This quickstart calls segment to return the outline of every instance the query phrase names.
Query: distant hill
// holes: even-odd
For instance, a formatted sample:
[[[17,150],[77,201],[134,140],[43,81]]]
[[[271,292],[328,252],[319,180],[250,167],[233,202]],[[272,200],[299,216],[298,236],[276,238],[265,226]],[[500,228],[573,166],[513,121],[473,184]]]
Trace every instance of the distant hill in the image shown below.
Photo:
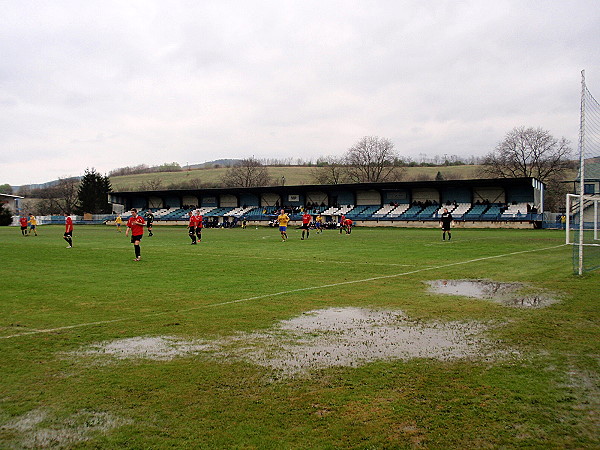
[[[125,191],[167,189],[174,185],[186,185],[190,187],[214,187],[220,185],[222,179],[227,170],[227,166],[203,168],[193,168],[190,164],[190,169],[176,172],[161,172],[110,177],[112,187],[114,191]],[[461,179],[470,179],[477,178],[479,166],[471,165],[461,166],[406,167],[401,181],[417,181],[434,180],[439,171],[444,180]],[[314,166],[266,166],[272,181],[270,185],[306,185],[315,183],[313,176]],[[218,163],[214,161],[206,164]],[[225,161],[237,161],[235,160],[221,160]]]
[[[242,160],[240,159],[220,159],[197,164],[191,164],[182,166],[182,171],[201,169],[212,169],[222,167],[229,167]],[[10,186],[16,193],[20,188],[37,189],[42,189],[54,186],[60,181],[58,180],[54,180],[43,183]],[[164,175],[164,172],[154,172],[156,173],[141,174],[137,174],[141,176]],[[118,179],[126,176],[118,176],[114,177],[111,177],[111,181],[114,178]],[[70,177],[68,178],[81,179],[81,175],[77,177]]]
[[[42,189],[51,187],[59,183],[59,180],[53,180],[44,183],[32,184],[17,186],[10,186],[13,190],[13,192],[18,192],[19,189],[23,187],[23,188],[34,189]],[[78,180],[82,178],[81,176],[77,177],[68,177],[68,179],[73,179]]]
[[[229,167],[241,161],[240,159],[221,159],[217,160],[206,162],[199,164],[195,164],[182,166],[184,170],[188,169],[203,169],[210,168]]]

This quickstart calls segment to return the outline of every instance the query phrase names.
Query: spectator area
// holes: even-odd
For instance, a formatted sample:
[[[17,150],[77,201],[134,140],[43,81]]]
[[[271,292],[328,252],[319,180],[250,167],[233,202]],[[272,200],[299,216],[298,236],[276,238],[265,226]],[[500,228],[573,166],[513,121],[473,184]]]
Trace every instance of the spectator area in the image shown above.
[[[111,203],[127,211],[135,206],[143,216],[150,204],[156,222],[181,222],[187,220],[189,212],[198,210],[201,215],[221,224],[233,224],[242,219],[255,222],[272,221],[283,207],[293,220],[298,222],[305,211],[314,216],[321,214],[326,222],[337,222],[342,214],[357,223],[376,222],[390,225],[399,222],[437,222],[446,207],[456,221],[481,221],[500,222],[539,220],[538,212],[543,206],[543,185],[533,178],[519,178],[514,179],[378,183],[334,185],[287,186],[230,189],[174,190],[143,192],[116,192],[111,194]],[[130,216],[126,211],[121,216],[125,220]]]

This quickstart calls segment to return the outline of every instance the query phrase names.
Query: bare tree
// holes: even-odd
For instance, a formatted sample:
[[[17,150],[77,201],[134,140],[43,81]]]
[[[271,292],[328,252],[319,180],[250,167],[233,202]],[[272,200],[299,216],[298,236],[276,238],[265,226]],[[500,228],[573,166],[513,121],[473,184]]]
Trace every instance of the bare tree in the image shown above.
[[[206,184],[201,181],[201,179],[197,177],[191,178],[187,178],[182,181],[178,182],[174,182],[168,185],[167,189],[199,189],[201,188]]]
[[[59,200],[56,196],[55,187],[46,187],[38,190],[35,194],[38,200],[35,202],[35,206],[34,213],[36,214],[53,215],[57,215],[63,213],[59,205]]]
[[[34,211],[38,214],[61,214],[65,213],[70,214],[74,214],[78,200],[78,196],[79,180],[76,178],[59,178],[58,182],[54,185],[30,191],[30,195],[39,199],[35,204]]]
[[[58,204],[62,213],[73,214],[76,208],[78,200],[78,192],[79,182],[77,178],[72,178],[60,179],[54,189],[58,200]]]
[[[566,194],[571,192],[572,184],[563,182],[565,181],[556,176],[546,181],[546,186],[544,200],[544,208],[546,211],[557,212],[565,211],[565,200]]]
[[[31,192],[32,192],[31,186],[27,185],[21,185],[17,191],[17,194],[24,197],[28,197],[31,196]]]
[[[315,182],[319,184],[340,184],[347,181],[347,171],[342,159],[330,156],[317,161],[317,166],[311,170],[311,175]]]
[[[389,139],[381,138],[374,136],[365,136],[346,152],[345,159],[348,178],[354,182],[378,182],[389,181],[397,179],[397,168],[393,163],[398,159],[394,149],[394,145]]]
[[[496,146],[495,150],[486,155],[483,161],[482,174],[488,176],[504,178],[525,177],[534,177],[543,182],[547,182],[567,169],[572,167],[570,142],[563,137],[559,140],[553,137],[550,132],[541,128],[533,128],[517,127],[508,133],[503,141]]]
[[[222,180],[225,187],[247,187],[266,186],[270,184],[271,180],[268,170],[261,162],[254,158],[248,158],[242,160],[226,170]]]
[[[158,190],[162,188],[162,178],[158,177],[154,177],[156,178],[150,178],[143,181],[140,184],[138,188],[139,190],[152,191]]]
[[[533,128],[517,127],[508,133],[503,141],[498,144],[493,152],[488,153],[484,158],[480,172],[484,176],[488,176],[504,178],[517,177],[535,177],[546,184],[545,207],[551,211],[558,211],[563,204],[566,187],[562,182],[565,176],[566,171],[574,167],[573,162],[570,158],[572,153],[569,141],[564,138],[556,139],[548,131],[541,128]]]

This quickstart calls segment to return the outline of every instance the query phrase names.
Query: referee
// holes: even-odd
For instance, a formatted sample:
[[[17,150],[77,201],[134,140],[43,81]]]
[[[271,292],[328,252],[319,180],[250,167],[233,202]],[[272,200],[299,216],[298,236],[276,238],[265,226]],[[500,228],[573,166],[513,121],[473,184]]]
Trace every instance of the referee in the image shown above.
[[[442,226],[441,226],[443,233],[442,239],[446,241],[446,232],[448,235],[448,240],[451,240],[451,224],[453,220],[453,216],[449,213],[447,208],[444,208],[443,213],[441,216],[441,222]]]

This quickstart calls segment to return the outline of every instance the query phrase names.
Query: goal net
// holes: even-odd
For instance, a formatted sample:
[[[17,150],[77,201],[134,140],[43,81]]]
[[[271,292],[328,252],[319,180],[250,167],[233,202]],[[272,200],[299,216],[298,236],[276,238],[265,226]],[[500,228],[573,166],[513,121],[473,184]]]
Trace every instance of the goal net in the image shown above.
[[[566,243],[573,245],[573,264],[574,272],[579,274],[600,268],[600,235],[598,230],[598,226],[600,221],[600,196],[586,195],[567,194],[566,207]]]
[[[566,238],[567,244],[573,244],[573,266],[574,272],[580,275],[587,271],[594,270],[600,268],[600,242],[598,238],[599,205],[600,195],[600,105],[587,88],[585,78],[585,72],[581,71],[582,77],[579,142],[579,168],[576,183],[576,194],[567,194],[566,211]]]

